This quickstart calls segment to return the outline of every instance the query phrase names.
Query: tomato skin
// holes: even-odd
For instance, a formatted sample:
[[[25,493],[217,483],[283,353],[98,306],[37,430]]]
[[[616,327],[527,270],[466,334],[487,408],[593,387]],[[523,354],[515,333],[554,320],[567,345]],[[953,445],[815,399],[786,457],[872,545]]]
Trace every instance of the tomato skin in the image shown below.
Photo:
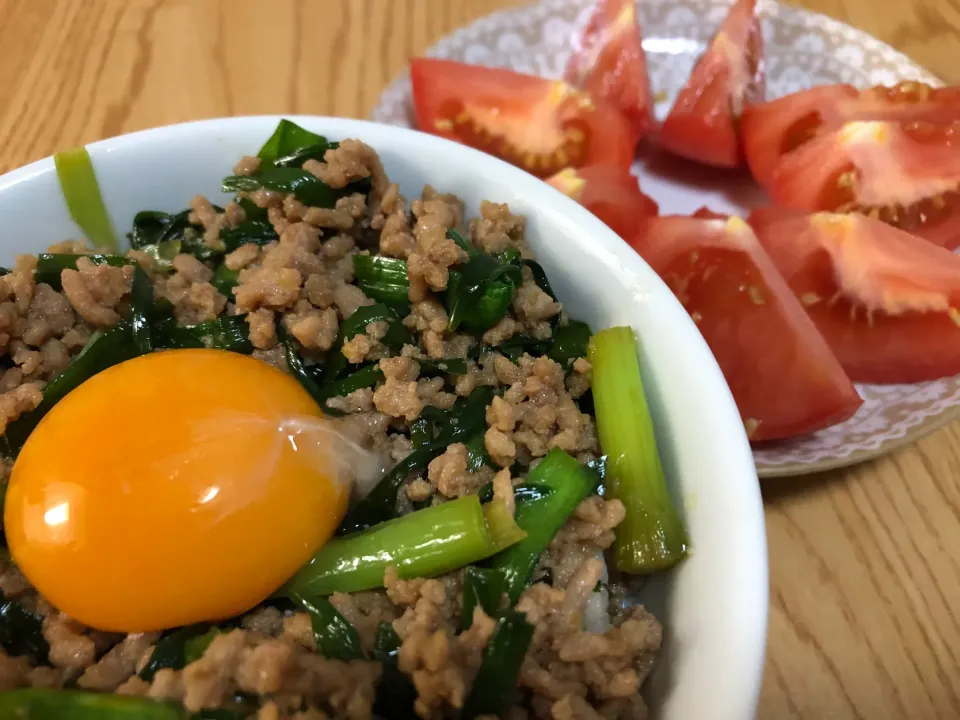
[[[686,84],[679,93],[673,107],[663,124],[658,141],[660,145],[674,154],[708,165],[733,168],[742,165],[743,157],[738,128],[740,115],[745,105],[761,101],[765,91],[762,38],[759,20],[755,13],[755,0],[737,0],[713,37],[706,51],[698,60]]]
[[[702,206],[691,214],[691,217],[702,219],[719,219],[726,220],[729,216],[724,214],[718,213],[706,206]]]
[[[858,93],[854,86],[838,84],[813,88],[766,102],[747,106],[741,117],[741,130],[746,160],[754,179],[763,187],[768,187],[776,164],[785,153],[795,148],[810,138],[810,133],[815,132],[825,126],[829,128],[838,126],[836,118],[841,101],[856,98]]]
[[[626,169],[612,165],[594,165],[577,169],[569,168],[546,180],[547,183],[576,200],[606,224],[622,238],[628,241],[635,237],[646,217],[658,215],[659,210],[657,203],[641,191],[638,179]]]
[[[635,131],[628,120],[614,107],[601,99],[593,98],[563,82],[504,70],[430,58],[415,58],[410,67],[415,112],[418,129],[480,149],[518,166],[539,177],[548,177],[568,166],[579,167],[592,164],[611,164],[629,168],[633,160],[636,143]]]
[[[912,126],[880,121],[856,121],[845,124],[835,131],[819,135],[782,157],[774,170],[768,190],[775,203],[798,210],[852,212],[872,215],[951,250],[960,244],[960,122],[947,125],[928,124]]]
[[[653,111],[654,105],[643,47],[641,30],[636,15],[635,0],[598,0],[593,13],[574,44],[574,51],[565,70],[565,80],[575,86],[584,88],[592,97],[606,99],[628,118],[636,131],[637,141],[645,137],[657,126]]]
[[[848,419],[863,402],[836,359],[748,227],[740,218],[719,219],[666,216],[649,219],[632,245],[670,287],[693,318],[715,356],[733,394],[752,441],[779,439],[812,432]]]
[[[905,123],[912,122],[948,123],[960,118],[960,88],[933,88],[921,83],[906,81],[892,87],[879,86],[860,91],[849,85],[841,84],[815,87],[766,102],[746,107],[741,118],[741,131],[747,161],[753,176],[761,186],[768,187],[776,164],[782,156],[818,135],[840,128],[845,122],[875,120]]]
[[[960,307],[960,256],[871,218],[858,215],[819,214],[778,216],[769,211],[754,212],[749,219],[761,243],[854,382],[886,384],[928,381],[960,373],[960,319],[955,308]]]

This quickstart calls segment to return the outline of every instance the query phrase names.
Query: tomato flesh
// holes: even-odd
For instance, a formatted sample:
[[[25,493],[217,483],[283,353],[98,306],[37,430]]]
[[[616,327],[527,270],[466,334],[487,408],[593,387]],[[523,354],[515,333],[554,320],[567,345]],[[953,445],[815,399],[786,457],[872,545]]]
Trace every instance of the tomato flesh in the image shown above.
[[[960,256],[870,217],[822,213],[806,216],[794,214],[786,217],[766,211],[751,214],[750,220],[760,241],[852,379],[858,382],[881,383],[912,383],[960,374]]]
[[[549,184],[580,203],[617,233],[622,238],[628,241],[634,237],[645,219],[658,213],[657,203],[641,191],[638,179],[626,169],[610,165],[595,165],[577,169],[569,168],[546,180]]]
[[[848,419],[863,402],[827,345],[744,221],[738,218],[718,219],[671,216],[649,219],[633,246],[667,284],[691,315],[716,358],[737,403],[751,441],[783,438],[813,432]]]
[[[762,64],[763,47],[759,20],[755,13],[755,0],[737,0],[709,44],[708,49],[698,60],[686,85],[681,90],[661,130],[659,141],[661,146],[673,153],[701,163],[722,167],[736,167],[742,164],[743,156],[738,129],[739,119],[745,105],[762,100],[764,95],[764,78]]]
[[[638,140],[649,134],[656,126],[653,110],[654,105],[634,0],[598,0],[594,11],[574,45],[575,49],[565,71],[566,81],[585,90],[593,97],[607,100],[621,111],[632,123]]]
[[[567,167],[601,163],[629,167],[634,154],[635,134],[628,120],[604,100],[593,98],[565,83],[499,69],[476,66],[445,60],[419,58],[410,63],[416,121],[419,129],[457,141],[496,156],[541,177],[548,177]]]
[[[855,121],[832,132],[820,135],[784,156],[775,168],[769,188],[770,196],[779,204],[801,210],[849,212],[867,215],[951,249],[960,245],[960,122],[950,124],[914,123],[907,125],[878,121]]]
[[[781,157],[822,133],[837,129],[845,123],[858,120],[875,120],[906,123],[920,122],[933,123],[949,123],[960,118],[960,88],[933,88],[921,82],[905,81],[891,87],[879,86],[860,91],[849,85],[820,86],[745,108],[742,117],[741,129],[746,157],[752,174],[761,186],[767,187],[777,163]]]

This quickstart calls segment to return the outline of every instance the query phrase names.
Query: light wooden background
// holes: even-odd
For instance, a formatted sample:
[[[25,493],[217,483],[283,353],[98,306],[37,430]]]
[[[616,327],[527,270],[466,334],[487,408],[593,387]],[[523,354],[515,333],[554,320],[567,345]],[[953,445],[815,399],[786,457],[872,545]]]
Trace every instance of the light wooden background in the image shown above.
[[[151,126],[202,117],[258,113],[300,113],[367,117],[382,89],[407,60],[461,24],[513,2],[507,0],[39,0],[0,0],[0,172],[72,145]],[[782,479],[765,484],[772,585],[768,661],[759,714],[763,718],[960,719],[960,422],[892,456],[849,470],[807,479]],[[946,80],[960,83],[960,2],[956,0],[803,0],[806,6],[864,29],[904,51]]]

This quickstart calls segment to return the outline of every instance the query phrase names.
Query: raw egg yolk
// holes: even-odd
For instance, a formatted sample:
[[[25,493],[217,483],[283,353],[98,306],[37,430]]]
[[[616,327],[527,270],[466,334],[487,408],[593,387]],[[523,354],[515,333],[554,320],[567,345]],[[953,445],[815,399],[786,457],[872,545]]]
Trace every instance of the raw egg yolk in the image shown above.
[[[142,632],[231,617],[251,609],[288,580],[332,534],[345,513],[351,483],[338,475],[337,439],[316,403],[291,376],[259,360],[225,351],[197,349],[155,352],[120,364],[94,376],[60,401],[37,426],[15,462],[6,496],[4,520],[10,554],[28,579],[55,607],[88,626],[107,631]]]

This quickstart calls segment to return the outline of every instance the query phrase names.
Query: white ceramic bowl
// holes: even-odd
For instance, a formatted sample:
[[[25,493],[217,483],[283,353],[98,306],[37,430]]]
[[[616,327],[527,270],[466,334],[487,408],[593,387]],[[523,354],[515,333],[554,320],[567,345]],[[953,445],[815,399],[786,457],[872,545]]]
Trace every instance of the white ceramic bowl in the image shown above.
[[[333,138],[358,137],[378,150],[389,175],[408,197],[418,196],[425,183],[460,196],[475,214],[482,199],[509,203],[513,211],[527,215],[529,241],[569,313],[596,328],[630,324],[639,334],[646,390],[655,420],[660,450],[675,497],[682,503],[692,539],[693,553],[678,569],[647,584],[640,599],[665,622],[665,652],[646,693],[661,720],[745,720],[754,716],[762,676],[768,603],[768,576],[762,503],[751,454],[736,407],[714,359],[686,312],[641,258],[589,212],[529,174],[470,148],[406,129],[346,119],[299,117],[294,121]],[[249,117],[201,121],[139,132],[89,145],[106,204],[119,231],[128,231],[135,213],[141,209],[180,210],[198,193],[225,200],[219,185],[241,155],[255,153],[274,128],[280,117]],[[0,263],[11,263],[16,253],[36,253],[60,239],[80,237],[62,201],[52,160],[48,158],[0,177]]]

